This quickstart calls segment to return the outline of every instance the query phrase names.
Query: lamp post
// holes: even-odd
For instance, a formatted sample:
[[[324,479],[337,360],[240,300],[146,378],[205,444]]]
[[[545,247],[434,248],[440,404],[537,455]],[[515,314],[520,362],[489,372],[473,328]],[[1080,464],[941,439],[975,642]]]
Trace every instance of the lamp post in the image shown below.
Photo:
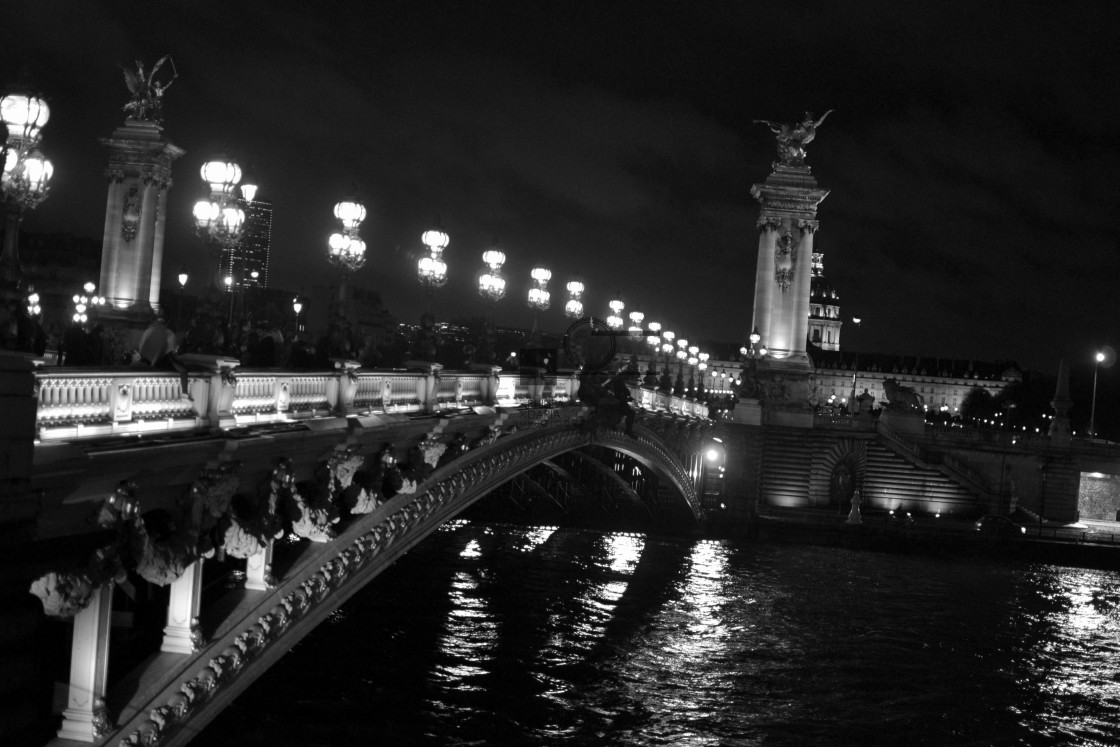
[[[646,336],[646,341],[651,349],[650,361],[644,381],[645,384],[651,387],[656,387],[658,375],[656,366],[660,340],[661,323],[654,321],[650,321],[647,326],[648,331],[652,332],[653,334]]]
[[[479,354],[484,363],[492,363],[495,356],[495,338],[492,317],[495,304],[504,297],[506,282],[501,273],[501,269],[505,262],[507,256],[497,248],[491,248],[483,253],[483,261],[486,266],[479,278],[479,292],[487,301],[487,312],[484,324]]]
[[[706,352],[700,352],[698,355],[699,361],[698,365],[699,377],[699,382],[697,392],[697,398],[703,401],[706,397],[706,388],[704,383],[705,373],[708,367],[708,361],[710,354]]]
[[[1089,430],[1090,443],[1095,437],[1095,413],[1097,389],[1097,382],[1099,369],[1102,363],[1104,363],[1107,357],[1104,351],[1097,351],[1094,357],[1095,363],[1092,395],[1091,414]]]
[[[36,208],[47,196],[54,165],[38,150],[42,129],[49,119],[50,110],[45,100],[39,95],[14,91],[0,98],[0,118],[7,127],[7,135],[3,147],[3,165],[0,174],[0,188],[5,208],[5,237],[0,259],[0,280],[5,295],[18,295],[18,286],[22,276],[18,255],[18,234],[24,211]]]
[[[672,389],[672,383],[670,371],[671,358],[674,348],[675,333],[669,329],[662,332],[661,336],[664,341],[661,345],[661,350],[665,355],[665,363],[659,383],[658,390],[668,391]]]
[[[364,267],[366,246],[364,241],[359,236],[359,229],[366,216],[366,208],[355,198],[347,197],[334,205],[333,213],[342,226],[342,230],[331,234],[328,240],[328,260],[340,270],[340,277],[336,312],[341,318],[346,318],[346,286],[349,275]]]
[[[304,306],[300,296],[295,296],[292,301],[292,307],[295,315],[296,327],[296,333],[302,332],[301,316],[300,316]]]
[[[442,253],[449,243],[449,235],[439,227],[439,220],[437,216],[432,228],[422,233],[421,240],[428,249],[428,255],[418,260],[417,273],[418,279],[425,291],[425,309],[421,316],[412,347],[412,356],[416,361],[431,362],[435,360],[439,343],[432,307],[434,292],[445,284],[447,279],[447,266],[442,257]]]
[[[539,312],[547,310],[550,306],[550,293],[546,287],[551,277],[551,271],[542,267],[535,267],[530,274],[535,286],[529,289],[527,297],[527,304],[533,311],[533,324],[530,336],[530,344],[539,344],[538,318]]]
[[[197,200],[193,209],[196,234],[210,245],[212,253],[219,257],[219,277],[232,278],[236,256],[236,250],[245,222],[245,212],[236,193],[243,174],[240,166],[231,158],[219,157],[203,164],[200,171],[202,179],[210,186],[210,198]],[[256,186],[247,184],[242,189],[243,199],[248,200],[248,195],[255,195]],[[225,283],[227,292],[233,293],[232,281]]]
[[[625,303],[621,299],[617,297],[609,301],[608,305],[611,310],[611,314],[607,318],[607,324],[613,330],[620,330],[624,322],[621,315],[625,307]]]
[[[189,278],[188,274],[183,267],[178,274],[177,278],[180,286],[177,308],[176,330],[180,330],[181,328],[182,307],[184,298],[185,288]]]
[[[427,312],[431,312],[433,294],[435,290],[443,286],[447,279],[447,266],[442,257],[443,250],[449,245],[449,235],[440,228],[438,218],[433,228],[424,232],[421,237],[422,243],[429,249],[429,255],[421,258],[418,262],[418,280],[425,289],[426,303],[425,307]]]
[[[756,326],[749,336],[749,346],[740,347],[740,353],[749,363],[749,374],[753,389],[749,396],[757,396],[759,387],[757,379],[757,361],[765,357],[768,352],[765,346],[761,344],[761,336]],[[742,381],[746,382],[748,378],[747,366],[744,366]]]
[[[105,304],[105,297],[95,295],[96,286],[91,280],[83,285],[83,293],[75,294],[72,298],[75,310],[71,320],[76,324],[85,325],[96,308]]]
[[[577,280],[573,280],[566,284],[569,295],[569,299],[565,305],[564,313],[568,318],[573,320],[582,318],[584,309],[581,298],[585,288],[584,284]]]

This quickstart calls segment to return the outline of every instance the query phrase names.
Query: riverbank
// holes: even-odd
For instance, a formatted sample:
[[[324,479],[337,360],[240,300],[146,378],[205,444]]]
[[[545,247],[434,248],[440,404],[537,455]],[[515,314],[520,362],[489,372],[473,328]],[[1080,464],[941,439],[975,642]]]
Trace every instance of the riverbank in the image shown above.
[[[749,535],[761,541],[836,546],[868,551],[965,557],[984,557],[1120,571],[1120,537],[1109,532],[1095,531],[1091,527],[1050,525],[1023,527],[1026,531],[980,531],[973,520],[946,518],[927,518],[922,523],[904,523],[889,515],[868,515],[858,524],[848,524],[847,519],[830,512],[795,511],[790,512],[775,511],[754,517],[749,529]]]

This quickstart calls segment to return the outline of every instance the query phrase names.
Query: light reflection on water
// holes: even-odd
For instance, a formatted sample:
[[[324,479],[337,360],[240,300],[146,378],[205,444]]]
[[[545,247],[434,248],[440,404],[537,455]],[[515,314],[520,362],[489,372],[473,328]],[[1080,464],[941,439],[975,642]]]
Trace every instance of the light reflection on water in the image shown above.
[[[549,528],[483,527],[463,523],[432,536],[359,594],[267,674],[200,736],[200,744],[270,745],[291,743],[350,744],[369,737],[382,744],[653,745],[834,745],[848,744],[1013,745],[1117,744],[1120,732],[1120,575],[1104,571],[846,551],[842,549],[704,541],[690,542]]]

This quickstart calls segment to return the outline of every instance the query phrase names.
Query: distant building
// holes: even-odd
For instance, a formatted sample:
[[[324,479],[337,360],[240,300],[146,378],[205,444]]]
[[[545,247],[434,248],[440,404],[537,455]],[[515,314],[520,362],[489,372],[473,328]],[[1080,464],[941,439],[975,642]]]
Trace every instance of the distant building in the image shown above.
[[[230,251],[223,253],[220,262],[220,278],[232,277],[231,290],[261,288],[268,288],[271,230],[273,209],[270,202],[262,200],[245,201],[241,200],[240,205],[246,214],[245,225],[240,238]]]
[[[840,316],[839,297],[833,286],[825,280],[823,268],[823,254],[815,251],[812,258],[812,272],[810,284],[810,298],[808,332],[809,342],[825,351],[840,351],[840,333],[842,322]]]

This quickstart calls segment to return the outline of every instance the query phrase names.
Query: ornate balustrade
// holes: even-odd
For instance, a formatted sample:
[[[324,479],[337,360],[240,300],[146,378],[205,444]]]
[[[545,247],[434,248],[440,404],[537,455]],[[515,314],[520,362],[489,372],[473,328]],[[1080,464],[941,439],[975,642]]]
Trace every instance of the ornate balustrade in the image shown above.
[[[429,371],[390,371],[364,370],[349,362],[340,361],[333,372],[308,372],[240,369],[236,360],[212,356],[185,356],[186,373],[131,369],[108,370],[40,369],[35,372],[38,395],[37,428],[40,440],[65,440],[157,432],[189,431],[362,414],[433,414],[484,405],[507,407],[546,402],[563,403],[577,399],[579,384],[575,374],[547,375],[542,372],[501,373],[497,370],[449,372],[433,365]],[[708,418],[706,404],[633,384],[630,388],[636,407],[704,419]]]

